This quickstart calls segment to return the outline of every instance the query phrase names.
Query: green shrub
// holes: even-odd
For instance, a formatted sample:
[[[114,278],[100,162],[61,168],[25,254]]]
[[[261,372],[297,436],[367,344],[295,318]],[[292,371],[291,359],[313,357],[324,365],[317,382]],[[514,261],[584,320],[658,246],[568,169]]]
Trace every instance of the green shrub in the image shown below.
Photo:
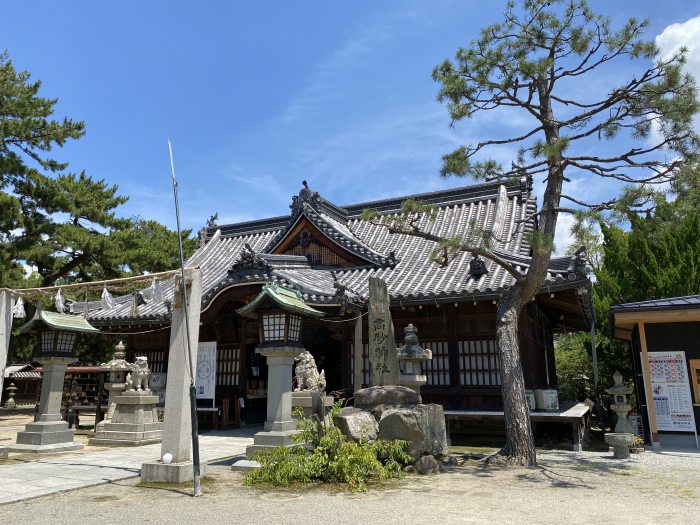
[[[348,440],[330,419],[324,424],[316,419],[300,419],[299,427],[300,433],[294,438],[301,444],[293,448],[279,447],[259,451],[252,458],[260,463],[261,467],[248,473],[244,479],[244,484],[249,485],[264,483],[280,486],[287,486],[293,483],[310,483],[331,482],[348,484],[352,491],[365,491],[367,480],[380,480],[400,477],[403,473],[403,468],[414,461],[407,451],[410,444],[406,441],[377,441],[373,443],[362,442],[358,443]],[[331,414],[337,414],[339,407],[333,407]]]

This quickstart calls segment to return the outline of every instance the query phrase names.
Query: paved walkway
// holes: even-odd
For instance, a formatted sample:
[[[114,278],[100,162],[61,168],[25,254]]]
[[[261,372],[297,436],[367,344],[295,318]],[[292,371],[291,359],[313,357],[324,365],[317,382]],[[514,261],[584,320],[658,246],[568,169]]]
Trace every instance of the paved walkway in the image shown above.
[[[69,452],[58,455],[44,456],[22,455],[19,462],[15,461],[7,464],[0,464],[0,505],[59,492],[111,482],[140,475],[141,463],[158,459],[160,455],[161,444],[136,447],[117,447],[90,452],[89,447],[78,453]],[[247,428],[224,432],[214,432],[200,435],[200,453],[202,461],[209,462],[244,454],[246,446],[253,443],[252,436],[260,427],[247,427]]]

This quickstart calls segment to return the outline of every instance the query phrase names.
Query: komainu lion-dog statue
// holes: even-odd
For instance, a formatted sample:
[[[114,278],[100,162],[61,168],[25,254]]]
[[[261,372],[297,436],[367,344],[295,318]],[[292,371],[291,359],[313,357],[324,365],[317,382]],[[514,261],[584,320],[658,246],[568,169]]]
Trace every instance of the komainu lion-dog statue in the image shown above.
[[[326,387],[325,371],[318,372],[314,357],[306,349],[303,352],[294,358],[296,365],[295,371],[297,382],[297,387],[294,391],[307,391],[311,390],[324,391]]]

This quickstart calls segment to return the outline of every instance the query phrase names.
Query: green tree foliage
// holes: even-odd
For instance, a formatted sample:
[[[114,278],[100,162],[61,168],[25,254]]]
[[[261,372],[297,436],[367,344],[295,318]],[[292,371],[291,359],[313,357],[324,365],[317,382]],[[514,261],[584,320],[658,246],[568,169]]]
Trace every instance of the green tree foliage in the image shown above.
[[[83,172],[78,174],[65,172],[68,165],[53,158],[52,150],[85,135],[85,123],[65,118],[59,120],[52,117],[57,100],[39,96],[40,81],[31,81],[29,72],[16,70],[6,52],[0,55],[0,286],[22,287],[106,279],[148,271],[153,272],[171,269],[177,266],[177,234],[155,222],[136,218],[129,219],[117,217],[118,208],[127,201],[127,197],[118,195],[118,187],[101,180],[94,180]],[[189,238],[191,231],[184,231],[183,236],[185,253],[190,254],[196,247],[196,241]],[[26,283],[23,273],[23,265],[36,268],[39,279],[33,278]]]
[[[372,443],[362,442],[358,443],[348,440],[333,423],[319,424],[317,419],[303,418],[303,412],[298,412],[294,415],[300,419],[299,427],[301,432],[293,437],[300,445],[296,447],[277,447],[259,451],[252,457],[262,465],[247,474],[243,482],[248,485],[267,484],[278,486],[288,486],[295,483],[314,483],[327,482],[347,484],[352,491],[366,491],[367,482],[401,477],[405,466],[413,463],[413,458],[407,453],[410,443],[402,440],[378,440]],[[336,414],[340,409],[339,403],[333,407]]]
[[[618,369],[629,382],[633,373],[628,342],[613,339],[609,313],[612,306],[623,303],[662,298],[700,294],[700,192],[695,164],[684,167],[680,177],[675,181],[670,199],[657,195],[653,212],[641,216],[629,214],[629,229],[613,225],[600,224],[602,235],[595,250],[603,254],[601,267],[595,269],[594,297],[597,317],[597,344],[599,372],[603,389],[611,383],[614,372]],[[592,376],[590,334],[571,334],[557,341],[556,349],[558,378],[567,397],[581,393],[579,377],[583,375]],[[593,397],[592,383],[588,382],[583,389],[588,397]]]

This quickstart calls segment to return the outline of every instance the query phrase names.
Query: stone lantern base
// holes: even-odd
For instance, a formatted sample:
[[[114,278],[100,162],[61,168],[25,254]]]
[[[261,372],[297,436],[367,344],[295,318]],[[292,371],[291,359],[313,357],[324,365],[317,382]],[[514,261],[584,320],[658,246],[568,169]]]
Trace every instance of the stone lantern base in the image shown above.
[[[73,441],[74,437],[74,431],[70,430],[67,422],[60,420],[60,416],[56,415],[57,420],[49,421],[39,421],[27,424],[25,430],[18,432],[17,437],[16,444],[10,445],[9,449],[14,452],[45,453],[52,453],[82,449],[83,445]]]
[[[158,396],[151,395],[150,391],[131,391],[125,392],[115,398],[116,407],[111,421],[105,423],[102,428],[98,428],[95,437],[89,440],[89,445],[104,445],[137,446],[162,442],[163,423],[158,421],[157,410]]]
[[[294,363],[294,357],[301,353],[301,348],[283,346],[263,349],[258,347],[257,352],[266,357],[268,368],[268,382],[267,419],[264,425],[264,430],[254,435],[254,443],[246,448],[246,457],[250,458],[254,453],[262,449],[280,446],[290,447],[299,445],[291,437],[297,433],[296,422],[291,416],[292,396],[291,386],[292,378],[292,367]]]
[[[9,447],[12,452],[52,453],[82,449],[84,445],[74,442],[74,433],[69,428],[68,422],[62,420],[60,412],[64,378],[67,365],[75,359],[71,357],[43,357],[41,361],[43,366],[43,373],[38,421],[27,424],[24,431],[18,432],[15,444]]]

